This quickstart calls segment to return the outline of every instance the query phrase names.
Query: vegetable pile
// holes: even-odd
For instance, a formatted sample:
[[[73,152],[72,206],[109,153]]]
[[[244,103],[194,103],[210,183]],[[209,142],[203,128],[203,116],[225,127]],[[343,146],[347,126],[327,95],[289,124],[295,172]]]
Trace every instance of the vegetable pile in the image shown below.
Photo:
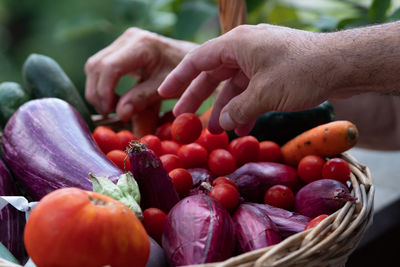
[[[59,98],[49,97],[23,101],[4,126],[2,141],[2,156],[4,164],[0,161],[0,195],[23,195],[30,200],[40,201],[25,224],[22,215],[7,207],[0,211],[1,232],[14,234],[1,236],[0,240],[23,264],[28,254],[38,266],[178,266],[223,261],[231,257],[257,249],[277,244],[291,235],[313,228],[321,221],[341,208],[347,202],[356,200],[351,192],[350,167],[339,155],[355,145],[358,138],[357,126],[348,121],[333,121],[320,123],[302,131],[284,142],[264,139],[251,135],[238,137],[226,132],[215,134],[208,131],[203,118],[187,112],[175,118],[169,111],[160,118],[158,128],[138,139],[130,129],[116,130],[103,125],[91,129],[73,104]],[[32,90],[46,92],[39,87],[50,85],[35,76],[43,73],[30,67],[31,76],[25,76],[34,86]]]

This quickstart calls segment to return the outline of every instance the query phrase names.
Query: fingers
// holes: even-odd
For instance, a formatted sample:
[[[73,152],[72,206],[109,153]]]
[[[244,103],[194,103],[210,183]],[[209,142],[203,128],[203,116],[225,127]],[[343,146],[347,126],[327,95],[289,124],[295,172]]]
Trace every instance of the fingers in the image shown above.
[[[237,71],[237,69],[228,68],[224,67],[221,67],[215,70],[206,72],[202,72],[190,85],[184,92],[175,106],[173,111],[176,117],[177,116],[182,113],[187,112],[195,112],[199,107],[203,101],[207,99],[221,82],[233,76]]]
[[[220,124],[220,118],[221,112],[224,106],[233,98],[243,92],[246,88],[249,82],[249,80],[245,74],[241,71],[237,71],[236,75],[235,75],[228,81],[224,85],[214,104],[211,117],[208,124],[208,128],[210,132],[215,133],[219,133],[223,131],[223,128],[227,130],[233,129],[234,128],[228,129],[226,125],[222,128]]]
[[[121,121],[125,122],[130,120],[133,114],[138,113],[144,110],[155,103],[159,102],[161,99],[157,92],[157,89],[162,80],[150,79],[138,84],[122,96],[117,104],[116,111]]]
[[[233,54],[229,52],[226,43],[222,37],[220,37],[209,41],[188,53],[181,62],[167,77],[161,85],[158,91],[161,96],[168,98],[179,96],[202,71],[216,70],[223,65],[227,66],[228,65],[232,68],[237,67]]]

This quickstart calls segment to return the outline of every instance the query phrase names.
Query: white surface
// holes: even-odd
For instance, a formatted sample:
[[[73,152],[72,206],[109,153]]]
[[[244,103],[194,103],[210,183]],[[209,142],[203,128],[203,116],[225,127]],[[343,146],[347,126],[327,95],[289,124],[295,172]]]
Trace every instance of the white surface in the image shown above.
[[[359,163],[365,165],[370,169],[375,187],[374,208],[374,213],[400,198],[400,151],[380,151],[354,148],[349,151],[349,154],[356,158]]]

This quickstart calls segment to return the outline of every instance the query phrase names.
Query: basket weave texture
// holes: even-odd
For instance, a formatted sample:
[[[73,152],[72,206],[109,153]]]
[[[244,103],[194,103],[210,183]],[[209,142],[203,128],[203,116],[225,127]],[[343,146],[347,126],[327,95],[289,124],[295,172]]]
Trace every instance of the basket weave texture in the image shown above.
[[[349,163],[351,170],[351,183],[352,195],[358,199],[354,202],[348,202],[339,210],[325,219],[314,228],[294,235],[289,237],[278,244],[265,248],[239,255],[222,262],[197,265],[193,265],[190,267],[234,267],[289,266],[344,266],[349,256],[357,246],[368,226],[372,223],[373,211],[374,189],[371,174],[368,168],[358,163],[355,158],[346,153],[340,156]]]

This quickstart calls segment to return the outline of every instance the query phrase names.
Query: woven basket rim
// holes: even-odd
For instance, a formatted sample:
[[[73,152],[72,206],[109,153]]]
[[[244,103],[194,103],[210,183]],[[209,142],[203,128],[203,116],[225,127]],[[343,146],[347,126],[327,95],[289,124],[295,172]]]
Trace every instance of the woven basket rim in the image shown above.
[[[357,160],[347,152],[339,156],[349,164],[351,171],[351,176],[350,178],[352,195],[358,199],[354,202],[348,201],[342,208],[329,216],[314,228],[298,233],[287,238],[278,244],[239,255],[221,262],[193,265],[189,267],[231,267],[235,266],[239,267],[280,266],[344,266],[349,256],[357,246],[366,230],[372,222],[373,214],[374,187],[371,173],[368,167],[357,162]]]

